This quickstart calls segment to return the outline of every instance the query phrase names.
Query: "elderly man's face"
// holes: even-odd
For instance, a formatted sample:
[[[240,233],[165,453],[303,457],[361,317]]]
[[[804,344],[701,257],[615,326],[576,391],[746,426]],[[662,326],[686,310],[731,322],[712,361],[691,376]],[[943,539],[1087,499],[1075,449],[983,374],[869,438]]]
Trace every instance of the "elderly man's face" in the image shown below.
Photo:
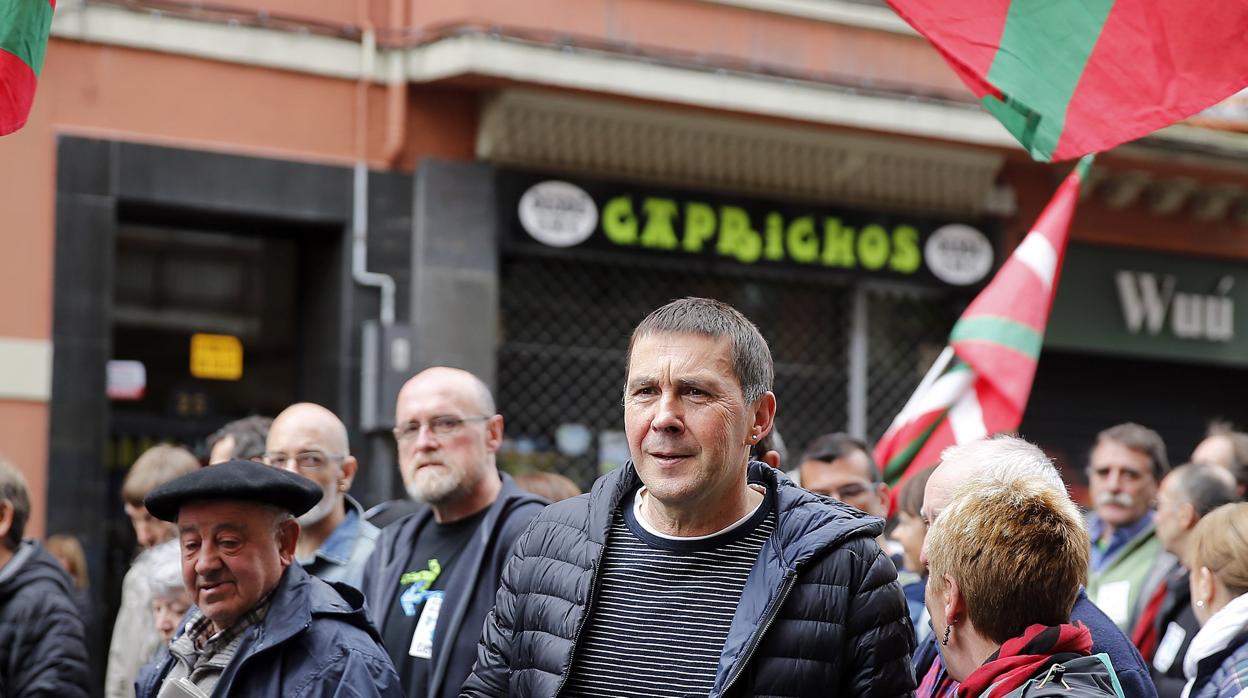
[[[484,478],[491,476],[490,457],[501,445],[504,419],[498,415],[485,415],[479,388],[467,377],[456,372],[432,370],[405,385],[398,398],[396,409],[400,471],[409,495],[414,499],[437,505],[452,501],[475,490]]]
[[[1164,549],[1172,554],[1181,556],[1182,550],[1181,544],[1189,529],[1189,520],[1194,527],[1195,520],[1194,511],[1182,495],[1177,473],[1170,473],[1163,479],[1157,492],[1156,531]]]
[[[271,509],[247,502],[223,501],[196,501],[182,505],[177,518],[182,555],[183,580],[194,601],[218,632],[232,625],[277,586],[284,570],[292,561],[299,527],[292,519],[275,526],[275,515]]]
[[[632,459],[640,477],[655,498],[669,507],[705,498],[715,499],[724,495],[741,477],[755,427],[760,425],[757,409],[745,403],[742,388],[733,372],[730,340],[691,334],[653,334],[638,338],[632,348],[624,397],[625,427]],[[761,421],[770,426],[770,418],[764,414]]]
[[[1088,470],[1089,480],[1089,493],[1097,516],[1105,523],[1113,527],[1123,527],[1131,525],[1143,517],[1152,507],[1157,488],[1149,456],[1143,452],[1129,448],[1118,442],[1103,438],[1093,449]]]

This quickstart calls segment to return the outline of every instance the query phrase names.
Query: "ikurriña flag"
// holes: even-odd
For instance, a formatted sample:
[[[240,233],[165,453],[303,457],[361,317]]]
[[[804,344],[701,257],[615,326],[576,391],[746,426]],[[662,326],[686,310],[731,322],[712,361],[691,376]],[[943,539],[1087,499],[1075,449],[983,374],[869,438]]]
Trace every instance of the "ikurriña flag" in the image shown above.
[[[887,0],[896,12],[933,44],[980,101],[1038,161],[1065,160],[1108,149],[1194,115],[1248,86],[1248,1],[1227,0]]]
[[[948,446],[970,442],[993,434],[1017,430],[1022,418],[1033,382],[1044,333],[1054,297],[1080,187],[1092,159],[1088,155],[1065,179],[1030,231],[986,287],[974,299],[951,330],[949,343],[877,444],[874,453],[888,483],[895,484],[924,467],[937,463],[941,452]]]
[[[0,0],[0,136],[6,135],[19,129],[26,123],[34,98],[38,76],[43,64],[56,0]]]

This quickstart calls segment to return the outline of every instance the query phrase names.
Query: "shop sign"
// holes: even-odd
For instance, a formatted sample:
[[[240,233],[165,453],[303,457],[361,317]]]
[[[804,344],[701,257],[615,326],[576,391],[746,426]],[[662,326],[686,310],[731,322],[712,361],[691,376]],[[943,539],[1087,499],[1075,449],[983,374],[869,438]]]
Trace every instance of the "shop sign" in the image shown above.
[[[1248,365],[1248,336],[1242,331],[1248,306],[1248,266],[1218,261],[1076,245],[1068,252],[1044,346],[1049,347],[1115,353],[1152,358]]]
[[[243,347],[239,338],[229,335],[205,334],[195,334],[191,336],[190,357],[190,373],[197,378],[215,380],[236,381],[241,379],[243,374]]]
[[[921,280],[957,286],[974,286],[986,280],[994,266],[994,249],[983,221],[961,221],[888,212],[768,202],[726,195],[704,194],[579,179],[573,182],[530,174],[500,172],[497,180],[507,246],[571,249],[622,255],[640,255],[717,261],[740,265],[819,268],[857,274]]]

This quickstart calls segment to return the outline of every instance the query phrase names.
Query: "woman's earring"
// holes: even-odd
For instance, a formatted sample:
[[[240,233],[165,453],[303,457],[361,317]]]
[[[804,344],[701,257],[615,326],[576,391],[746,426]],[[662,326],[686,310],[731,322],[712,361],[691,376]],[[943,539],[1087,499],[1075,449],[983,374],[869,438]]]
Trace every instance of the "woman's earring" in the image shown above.
[[[1202,600],[1197,599],[1194,605],[1198,608],[1204,608],[1205,604],[1206,603]]]
[[[949,643],[952,626],[952,624],[947,624],[942,643],[943,646],[947,646]]]

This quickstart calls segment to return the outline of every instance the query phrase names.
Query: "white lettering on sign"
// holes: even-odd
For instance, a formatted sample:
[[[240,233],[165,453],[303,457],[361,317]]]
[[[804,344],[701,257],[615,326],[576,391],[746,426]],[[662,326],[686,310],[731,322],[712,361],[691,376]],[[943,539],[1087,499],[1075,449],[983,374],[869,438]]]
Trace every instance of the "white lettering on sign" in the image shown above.
[[[1177,291],[1177,278],[1172,275],[1159,276],[1152,273],[1121,270],[1114,275],[1126,328],[1133,334],[1145,333],[1155,336],[1162,332],[1168,317],[1170,332],[1177,338],[1218,342],[1231,342],[1234,338],[1234,300],[1228,296],[1234,285],[1234,278],[1226,275],[1219,281],[1212,294],[1205,294]]]

